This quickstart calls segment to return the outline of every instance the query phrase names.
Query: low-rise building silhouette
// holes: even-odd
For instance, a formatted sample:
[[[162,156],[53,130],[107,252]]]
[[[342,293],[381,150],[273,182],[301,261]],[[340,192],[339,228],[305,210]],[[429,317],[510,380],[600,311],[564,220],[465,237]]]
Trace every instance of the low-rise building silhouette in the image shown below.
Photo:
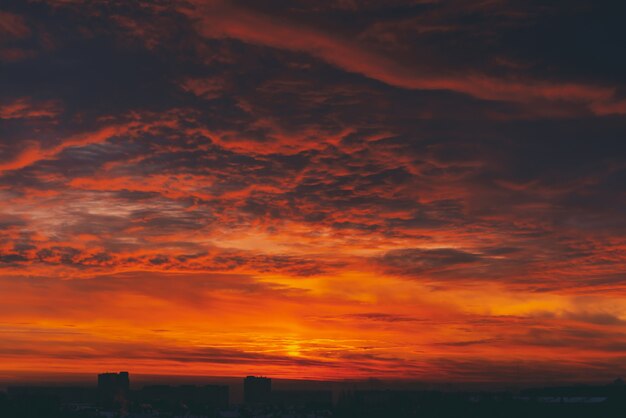
[[[98,375],[98,392],[100,403],[104,406],[108,407],[119,406],[125,403],[128,399],[130,388],[129,373],[124,371],[117,373],[103,373]]]
[[[304,408],[319,409],[331,409],[333,402],[332,391],[328,390],[280,390],[271,392],[271,404],[287,407]]]
[[[248,376],[244,379],[244,402],[247,404],[259,404],[271,402],[271,379],[266,377]]]
[[[188,385],[175,386],[163,385],[149,385],[136,392],[135,399],[141,402],[166,407],[169,409],[175,409],[182,404],[199,409],[205,408],[210,409],[227,408],[229,405],[229,387],[222,385],[206,385],[202,386]]]

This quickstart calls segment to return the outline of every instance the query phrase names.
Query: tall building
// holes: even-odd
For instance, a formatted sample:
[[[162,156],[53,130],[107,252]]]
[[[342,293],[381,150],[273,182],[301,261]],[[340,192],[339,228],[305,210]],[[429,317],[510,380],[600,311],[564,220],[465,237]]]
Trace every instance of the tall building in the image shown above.
[[[270,402],[271,394],[271,379],[266,377],[247,376],[244,380],[244,400],[246,404],[253,404],[266,403]]]
[[[105,406],[110,407],[120,405],[127,401],[130,387],[129,386],[129,373],[124,371],[119,373],[103,373],[98,375],[98,391],[100,402]]]

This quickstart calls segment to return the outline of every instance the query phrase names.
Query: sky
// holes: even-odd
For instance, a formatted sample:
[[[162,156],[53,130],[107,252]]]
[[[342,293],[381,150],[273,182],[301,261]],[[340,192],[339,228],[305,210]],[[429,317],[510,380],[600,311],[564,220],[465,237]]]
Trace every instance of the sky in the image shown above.
[[[626,375],[626,29],[623,23],[626,7],[621,2],[508,0],[271,0],[259,1],[180,0],[3,0],[0,11],[0,379],[27,373],[94,373],[112,369],[164,375],[242,376],[251,374],[300,379],[402,379],[445,382],[602,381]]]

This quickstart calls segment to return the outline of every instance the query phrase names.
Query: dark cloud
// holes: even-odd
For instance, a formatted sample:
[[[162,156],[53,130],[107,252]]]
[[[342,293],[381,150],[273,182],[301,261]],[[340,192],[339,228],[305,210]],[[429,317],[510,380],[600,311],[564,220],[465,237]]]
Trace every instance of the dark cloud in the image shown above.
[[[393,250],[386,253],[380,260],[381,264],[394,273],[409,275],[413,275],[425,272],[441,270],[452,267],[480,262],[481,257],[478,255],[450,248],[442,248],[440,249],[407,249]]]
[[[402,315],[393,314],[378,312],[368,312],[364,313],[346,314],[339,318],[350,319],[354,319],[358,320],[388,323],[403,322],[411,322],[420,321],[420,319],[414,317]]]
[[[438,345],[449,347],[466,347],[476,345],[480,345],[484,344],[491,345],[499,341],[498,339],[483,339],[479,340],[472,340],[458,341],[454,341],[438,343]]]

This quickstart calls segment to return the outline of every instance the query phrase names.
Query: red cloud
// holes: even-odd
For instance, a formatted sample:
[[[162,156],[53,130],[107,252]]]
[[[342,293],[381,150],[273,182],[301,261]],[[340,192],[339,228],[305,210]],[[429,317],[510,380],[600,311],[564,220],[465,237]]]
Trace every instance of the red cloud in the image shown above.
[[[21,119],[44,118],[52,118],[58,115],[62,112],[62,107],[59,101],[50,100],[37,102],[29,98],[21,98],[0,106],[0,119]]]
[[[30,36],[31,32],[30,28],[26,24],[24,20],[21,16],[14,14],[8,12],[0,11],[0,34],[4,40],[11,39],[21,39]]]
[[[194,9],[183,9],[195,21],[199,33],[208,38],[234,38],[249,43],[294,51],[305,52],[347,71],[357,73],[393,86],[408,89],[435,90],[449,90],[469,95],[480,99],[528,103],[536,101],[561,101],[578,103],[589,106],[595,112],[599,107],[606,114],[611,108],[606,105],[614,100],[615,88],[610,87],[546,81],[521,78],[517,79],[496,78],[482,74],[452,74],[444,76],[427,73],[401,63],[381,53],[370,50],[358,43],[324,31],[241,8],[222,1],[196,2]]]

